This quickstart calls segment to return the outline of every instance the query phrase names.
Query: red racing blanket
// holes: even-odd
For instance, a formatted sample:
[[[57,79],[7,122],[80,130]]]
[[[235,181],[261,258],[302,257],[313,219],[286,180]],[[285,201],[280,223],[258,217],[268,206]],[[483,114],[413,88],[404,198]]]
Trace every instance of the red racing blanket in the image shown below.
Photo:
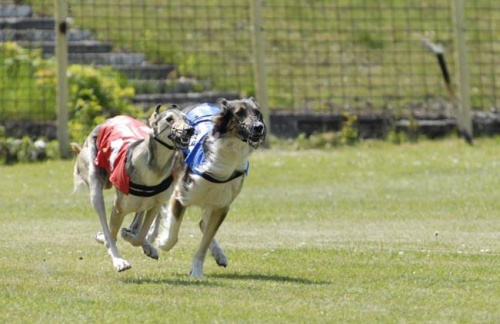
[[[129,147],[138,140],[142,140],[149,136],[149,132],[150,128],[143,123],[130,117],[121,115],[107,120],[101,127],[98,134],[97,141],[98,152],[94,162],[96,166],[107,170],[110,175],[110,182],[119,190],[128,195],[130,188],[130,178],[126,170],[126,159]]]

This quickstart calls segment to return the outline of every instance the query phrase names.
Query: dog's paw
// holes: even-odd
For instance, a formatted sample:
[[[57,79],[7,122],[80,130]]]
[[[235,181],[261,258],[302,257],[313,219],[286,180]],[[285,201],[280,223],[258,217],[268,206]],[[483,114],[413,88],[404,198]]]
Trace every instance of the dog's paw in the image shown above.
[[[134,246],[138,246],[142,245],[142,242],[139,242],[134,231],[131,230],[126,228],[122,228],[121,233],[121,237],[126,241],[130,243],[130,244]]]
[[[117,272],[121,272],[130,269],[131,267],[130,263],[129,263],[125,260],[121,258],[114,258],[113,261],[114,268]]]
[[[206,279],[206,278],[203,274],[203,273],[198,272],[192,269],[189,274],[190,277],[194,279]]]
[[[192,278],[204,279],[205,277],[203,274],[203,260],[200,260],[195,257],[195,259],[193,259],[193,262],[191,270],[189,274]]]
[[[146,243],[142,246],[144,254],[153,259],[158,260],[159,257],[157,249],[152,246],[151,244],[147,243]]]
[[[131,230],[126,228],[122,228],[121,231],[121,237],[125,240],[129,242],[133,240],[135,238],[135,234],[134,231]]]
[[[97,243],[104,245],[106,241],[105,238],[104,234],[101,232],[94,234],[94,239],[95,239]]]
[[[215,260],[218,266],[225,267],[229,266],[228,265],[228,260],[222,249],[217,249],[219,250],[213,250],[212,253],[211,253]]]

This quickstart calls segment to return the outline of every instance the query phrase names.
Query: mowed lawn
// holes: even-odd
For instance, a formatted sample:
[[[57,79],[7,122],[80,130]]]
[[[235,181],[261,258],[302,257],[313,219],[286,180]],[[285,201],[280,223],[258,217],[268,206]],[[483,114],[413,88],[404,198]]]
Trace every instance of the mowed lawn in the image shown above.
[[[116,274],[105,249],[93,241],[93,234],[101,229],[86,193],[72,194],[72,160],[0,167],[0,323],[120,322],[125,323],[246,323],[407,322],[411,323],[500,322],[500,139],[480,139],[473,148],[456,139],[397,146],[380,142],[364,142],[357,146],[325,150],[296,151],[275,149],[258,151],[252,158],[249,178],[218,235],[219,242],[225,247],[229,260],[228,268],[219,268],[210,257],[205,264],[206,280],[192,280],[188,276],[191,260],[200,239],[198,227],[199,210],[192,208],[186,216],[178,245],[169,253],[161,252],[159,261],[148,259],[141,251],[119,240],[118,246],[125,258],[132,263],[132,269]],[[108,191],[106,198],[109,205],[113,196]]]

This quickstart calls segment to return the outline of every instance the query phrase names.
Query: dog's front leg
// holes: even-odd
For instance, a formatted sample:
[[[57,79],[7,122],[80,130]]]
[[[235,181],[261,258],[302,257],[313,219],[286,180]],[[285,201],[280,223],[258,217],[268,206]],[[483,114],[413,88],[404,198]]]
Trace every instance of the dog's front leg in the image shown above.
[[[105,207],[102,191],[103,193],[104,183],[99,177],[90,175],[90,192],[91,202],[99,217],[101,225],[103,231],[102,234],[104,237],[103,242],[107,249],[108,253],[112,258],[114,269],[119,272],[129,269],[131,266],[127,261],[122,258],[116,246],[116,236],[113,237],[107,223]],[[97,233],[96,238],[99,242],[98,234]]]
[[[216,262],[219,266],[226,267],[227,267],[228,263],[228,261],[224,251],[220,245],[219,245],[214,236],[209,246],[209,249]],[[203,218],[199,223],[200,229],[202,233],[204,233],[206,225],[205,225],[208,220],[209,216],[210,218],[210,213],[204,213]]]
[[[199,248],[195,254],[193,258],[192,266],[190,274],[191,277],[200,278],[204,278],[203,271],[203,267],[206,254],[207,251],[220,226],[224,220],[226,216],[228,211],[228,207],[223,208],[219,209],[213,209],[205,224],[203,235]]]
[[[124,219],[125,215],[124,213],[118,210],[115,203],[111,211],[110,220],[110,235],[111,241],[113,245],[117,252],[118,252],[116,245],[117,237],[119,231]],[[121,256],[117,259],[113,258],[114,268],[119,272],[129,269],[131,266],[127,261],[121,258]]]
[[[167,208],[162,207],[160,213],[160,217],[163,219],[161,232],[157,240],[157,246],[163,250],[168,251],[177,243],[178,239],[178,234],[183,217],[186,207],[181,204],[176,198],[172,198]]]
[[[161,225],[161,223],[163,220],[161,209],[165,208],[166,207],[161,207],[160,211],[154,221],[146,237],[146,239],[149,243],[153,243],[158,235],[159,230]]]

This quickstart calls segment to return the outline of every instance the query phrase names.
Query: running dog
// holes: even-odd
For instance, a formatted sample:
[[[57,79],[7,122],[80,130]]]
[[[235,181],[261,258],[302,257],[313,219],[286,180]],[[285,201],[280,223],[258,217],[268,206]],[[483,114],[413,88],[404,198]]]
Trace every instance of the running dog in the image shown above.
[[[207,250],[210,250],[218,265],[226,267],[228,263],[225,253],[214,238],[220,226],[226,217],[231,204],[240,192],[249,168],[248,160],[253,151],[259,147],[265,140],[266,134],[266,128],[260,108],[254,98],[229,101],[223,99],[219,100],[217,106],[208,104],[187,107],[183,110],[195,131],[188,147],[178,154],[183,165],[168,205],[161,209],[157,222],[162,222],[156,243],[158,247],[166,251],[170,250],[178,241],[178,234],[185,210],[188,206],[195,205],[202,208],[202,218],[199,225],[203,235],[200,245],[193,258],[190,276],[199,278],[203,278],[203,266]]]
[[[120,236],[134,246],[142,246],[145,254],[154,259],[158,259],[158,252],[145,238],[162,205],[167,202],[172,192],[173,170],[175,151],[186,148],[194,131],[183,113],[175,106],[161,113],[159,104],[149,120],[150,127],[128,116],[118,116],[107,120],[95,128],[87,138],[82,148],[73,142],[72,149],[78,154],[74,169],[74,178],[75,190],[82,185],[86,185],[90,190],[90,200],[99,217],[103,232],[95,234],[95,239],[100,243],[105,245],[112,259],[115,270],[119,272],[132,268],[130,263],[121,257],[116,245],[117,235],[125,216],[133,212],[141,213],[144,219],[141,225],[136,224],[134,230],[122,229]],[[102,189],[110,189],[113,185],[116,190],[108,227]]]

